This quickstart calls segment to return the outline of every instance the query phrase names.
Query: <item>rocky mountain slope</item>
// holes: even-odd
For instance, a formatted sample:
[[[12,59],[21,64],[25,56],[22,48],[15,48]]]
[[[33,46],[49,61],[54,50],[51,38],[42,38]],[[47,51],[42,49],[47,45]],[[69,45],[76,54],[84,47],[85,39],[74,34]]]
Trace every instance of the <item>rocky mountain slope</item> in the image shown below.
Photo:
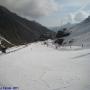
[[[0,35],[6,39],[10,42],[15,45],[19,45],[28,43],[36,41],[40,40],[39,39],[40,35],[44,34],[48,34],[52,35],[54,32],[51,31],[45,27],[34,21],[30,21],[26,19],[19,16],[5,8],[6,7],[0,6]]]

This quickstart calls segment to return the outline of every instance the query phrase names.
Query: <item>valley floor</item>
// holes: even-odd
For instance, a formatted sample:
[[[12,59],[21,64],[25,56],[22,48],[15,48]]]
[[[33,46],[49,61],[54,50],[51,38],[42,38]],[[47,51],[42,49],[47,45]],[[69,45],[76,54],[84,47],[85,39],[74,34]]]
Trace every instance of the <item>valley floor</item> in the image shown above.
[[[69,48],[71,47],[65,47],[58,50],[55,49],[55,48],[44,46],[46,45],[41,45],[41,43],[35,43],[30,45],[29,45],[26,47],[15,52],[9,53],[5,55],[3,54],[0,55],[0,86],[15,86],[19,87],[19,90],[90,90],[90,58],[90,49],[83,49],[75,47]]]

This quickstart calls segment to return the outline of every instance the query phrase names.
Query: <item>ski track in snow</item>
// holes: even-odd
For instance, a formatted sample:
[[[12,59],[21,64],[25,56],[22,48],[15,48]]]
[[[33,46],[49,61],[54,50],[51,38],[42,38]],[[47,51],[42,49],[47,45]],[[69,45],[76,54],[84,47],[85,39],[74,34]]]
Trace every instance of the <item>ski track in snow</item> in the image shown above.
[[[18,48],[17,51],[4,55],[0,55],[0,86],[15,86],[19,87],[19,90],[90,90],[90,77],[89,79],[90,73],[90,68],[89,70],[90,64],[90,59],[89,61],[90,55],[90,49],[84,49],[82,50],[73,46],[71,50],[69,47],[62,47],[57,50],[51,47],[47,47],[46,45],[41,45],[41,43],[35,43],[30,45],[29,45],[21,49],[23,47]],[[11,51],[16,49],[12,48]]]

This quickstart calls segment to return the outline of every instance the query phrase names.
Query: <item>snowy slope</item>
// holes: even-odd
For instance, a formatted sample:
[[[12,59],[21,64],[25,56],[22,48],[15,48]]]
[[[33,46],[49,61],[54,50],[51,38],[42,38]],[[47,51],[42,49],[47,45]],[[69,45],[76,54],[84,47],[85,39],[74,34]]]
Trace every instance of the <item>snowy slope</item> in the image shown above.
[[[90,67],[90,59],[89,61],[90,55],[90,49],[78,50],[73,50],[74,48],[74,46],[72,50],[69,47],[67,48],[71,50],[65,50],[65,48],[60,50],[57,50],[53,48],[45,46],[46,45],[41,45],[41,43],[34,43],[30,45],[29,45],[26,47],[15,52],[9,53],[5,55],[3,54],[0,55],[0,86],[15,86],[19,87],[19,90],[90,90]]]
[[[73,29],[70,29],[71,34],[67,39],[66,37],[66,41],[72,40],[73,38],[74,42],[73,45],[76,45],[81,46],[83,44],[84,47],[90,47],[90,17],[87,18],[87,19],[82,22],[78,24],[73,27],[71,28]]]

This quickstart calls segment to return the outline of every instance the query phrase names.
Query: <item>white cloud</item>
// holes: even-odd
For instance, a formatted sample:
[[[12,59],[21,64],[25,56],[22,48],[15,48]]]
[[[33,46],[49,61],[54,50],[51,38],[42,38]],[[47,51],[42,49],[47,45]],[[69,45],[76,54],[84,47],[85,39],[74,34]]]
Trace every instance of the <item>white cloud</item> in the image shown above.
[[[73,2],[74,4],[74,2],[83,3],[89,2],[90,0],[66,0],[69,2]]]
[[[88,13],[84,11],[79,11],[81,12],[76,13],[74,17],[75,21],[77,22],[81,22],[82,21],[89,16],[89,13]]]
[[[86,19],[89,15],[89,13],[84,11],[78,11],[80,12],[72,13],[71,13],[64,18],[63,21],[65,21],[65,23],[69,23],[67,22],[72,23],[78,23]]]
[[[71,22],[74,23],[75,22],[74,19],[74,15],[70,13],[66,18],[67,18],[67,22]]]
[[[56,2],[54,1],[56,0],[1,0],[0,3],[1,5],[5,6],[12,11],[16,12],[17,14],[26,16],[34,18],[36,18],[47,15],[51,14],[53,12],[58,10],[58,6]]]

